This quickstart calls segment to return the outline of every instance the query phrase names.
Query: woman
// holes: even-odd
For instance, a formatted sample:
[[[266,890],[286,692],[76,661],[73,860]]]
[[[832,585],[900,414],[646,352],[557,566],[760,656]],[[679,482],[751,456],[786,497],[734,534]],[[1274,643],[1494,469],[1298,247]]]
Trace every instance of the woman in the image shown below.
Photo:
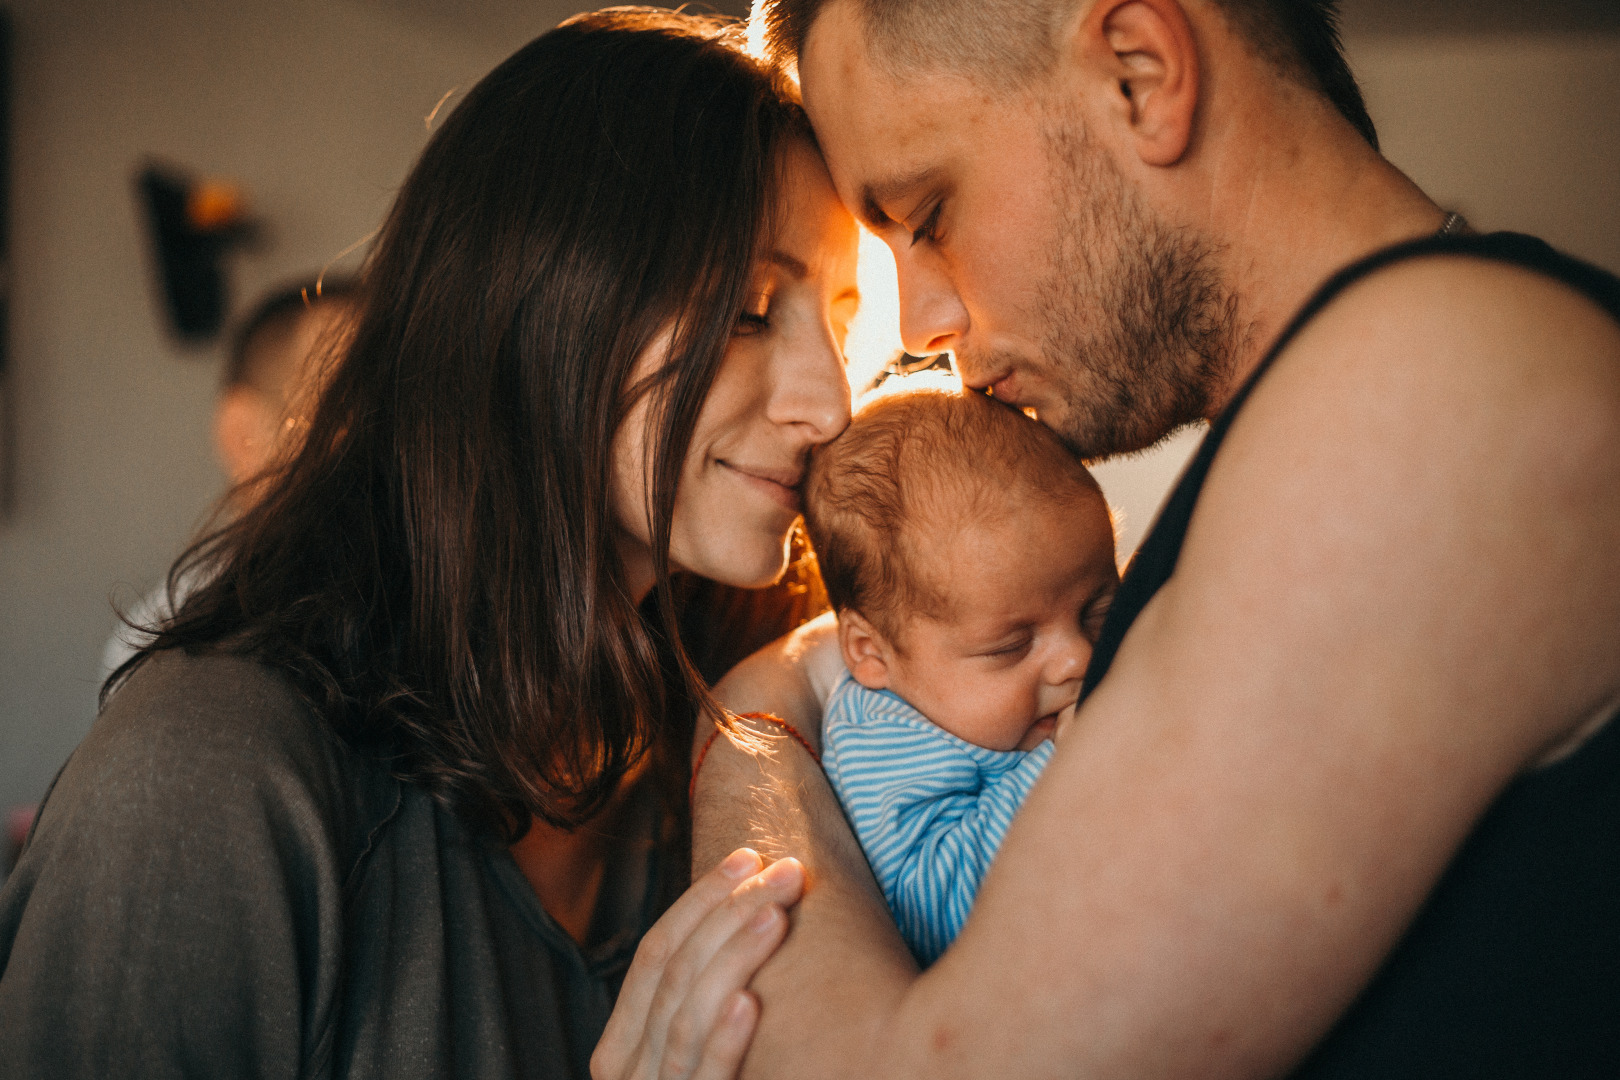
[[[206,581],[116,679],[121,686],[47,798],[31,842],[0,899],[0,1061],[20,1075],[582,1076],[637,940],[686,880],[682,842],[687,754],[710,672],[792,624],[807,596],[741,601],[721,587],[764,587],[783,576],[805,456],[848,422],[840,339],[854,308],[855,225],[836,201],[798,106],[718,21],[626,9],[579,18],[541,37],[485,77],[443,124],[401,190],[363,279],[360,312],[295,456],[270,478],[253,508],[193,549],[172,572]],[[744,855],[726,882],[759,866]]]

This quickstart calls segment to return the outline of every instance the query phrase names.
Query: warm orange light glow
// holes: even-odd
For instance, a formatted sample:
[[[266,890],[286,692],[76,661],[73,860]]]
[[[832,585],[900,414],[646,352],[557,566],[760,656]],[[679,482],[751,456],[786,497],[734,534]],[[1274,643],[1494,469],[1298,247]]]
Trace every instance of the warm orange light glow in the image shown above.
[[[846,345],[847,371],[852,390],[857,396],[871,385],[881,370],[893,360],[902,349],[899,324],[899,307],[895,261],[888,247],[872,233],[861,228],[857,280],[861,296],[860,310],[850,327]]]
[[[764,4],[757,1],[752,4],[746,28],[745,49],[748,54],[759,59],[768,59],[765,43],[765,35]],[[788,73],[796,85],[797,83],[796,71]]]
[[[235,224],[245,213],[245,201],[239,187],[226,181],[206,180],[195,185],[188,193],[186,211],[188,222],[195,229],[201,232],[211,232]]]

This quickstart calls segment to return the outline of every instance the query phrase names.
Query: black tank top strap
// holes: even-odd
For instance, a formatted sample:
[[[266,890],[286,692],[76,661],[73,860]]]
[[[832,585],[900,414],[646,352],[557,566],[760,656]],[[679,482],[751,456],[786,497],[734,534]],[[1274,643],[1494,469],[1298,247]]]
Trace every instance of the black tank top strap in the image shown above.
[[[1536,238],[1511,232],[1427,237],[1380,250],[1340,270],[1327,280],[1295,315],[1219,416],[1184,470],[1135,556],[1094,648],[1081,697],[1088,696],[1108,670],[1129,627],[1175,569],[1188,524],[1211,465],[1227,433],[1255,386],[1306,324],[1351,285],[1392,264],[1433,255],[1470,256],[1521,266],[1558,280],[1586,295],[1620,322],[1620,278],[1561,253]]]
[[[1611,719],[1575,752],[1553,765],[1523,773],[1498,796],[1454,856],[1405,934],[1354,1003],[1293,1073],[1289,1080],[1428,1080],[1433,1077],[1512,1078],[1550,1076],[1586,1080],[1620,1077],[1620,823],[1620,720]],[[1525,267],[1575,287],[1620,322],[1620,281],[1528,237],[1496,233],[1488,236],[1426,239],[1382,251],[1338,273],[1307,302],[1218,420],[1185,470],[1131,566],[1097,644],[1084,688],[1087,694],[1100,682],[1134,619],[1173,572],[1201,487],[1223,439],[1254,386],[1304,324],[1351,284],[1393,263],[1430,255],[1474,256]]]

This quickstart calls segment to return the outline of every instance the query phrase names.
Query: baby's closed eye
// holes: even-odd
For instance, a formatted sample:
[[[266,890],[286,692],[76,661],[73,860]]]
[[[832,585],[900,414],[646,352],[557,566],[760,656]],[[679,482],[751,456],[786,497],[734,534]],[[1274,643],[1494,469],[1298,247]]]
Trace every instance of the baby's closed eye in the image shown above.
[[[985,659],[1002,663],[1014,662],[1023,658],[1031,649],[1033,642],[1033,634],[1022,633],[1015,637],[996,641],[976,654]]]

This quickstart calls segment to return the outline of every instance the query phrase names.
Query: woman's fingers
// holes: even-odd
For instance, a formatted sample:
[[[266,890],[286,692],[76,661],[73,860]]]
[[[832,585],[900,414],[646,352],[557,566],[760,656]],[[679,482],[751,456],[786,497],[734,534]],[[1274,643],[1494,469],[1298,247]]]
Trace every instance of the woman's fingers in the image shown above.
[[[788,928],[785,908],[797,902],[804,886],[804,870],[796,860],[784,859],[735,886],[715,902],[715,870],[704,877],[654,926],[638,951],[613,1014],[592,1059],[592,1074],[600,1080],[661,1079],[733,1076],[757,1021],[758,1005],[744,987],[780,943]],[[723,866],[743,865],[739,853],[734,853]]]
[[[729,1047],[727,1022],[730,1010],[738,1007],[737,994],[744,988],[761,965],[774,953],[789,929],[786,911],[772,902],[761,905],[716,948],[709,953],[704,964],[679,995],[669,1019],[662,1056],[664,1075],[674,1077],[696,1076],[711,1066],[708,1057]]]
[[[727,993],[742,989],[786,933],[786,920],[781,911],[798,900],[804,882],[803,868],[795,859],[783,859],[744,882],[704,918],[665,965],[659,985],[648,1008],[647,1031],[649,1038],[673,1045],[659,1048],[661,1058],[695,1064]],[[679,1068],[669,1075],[688,1075]]]
[[[702,1059],[691,1080],[734,1080],[738,1073],[744,1056],[750,1044],[759,1016],[759,1002],[750,991],[736,991],[728,1001],[705,1047]]]
[[[726,902],[738,885],[759,871],[763,859],[749,848],[738,849],[691,886],[652,927],[639,946],[620,991],[619,999],[593,1056],[592,1071],[598,1077],[620,1078],[631,1075],[627,1067],[644,1037],[649,1010],[670,961],[686,943],[688,936],[718,907]]]

